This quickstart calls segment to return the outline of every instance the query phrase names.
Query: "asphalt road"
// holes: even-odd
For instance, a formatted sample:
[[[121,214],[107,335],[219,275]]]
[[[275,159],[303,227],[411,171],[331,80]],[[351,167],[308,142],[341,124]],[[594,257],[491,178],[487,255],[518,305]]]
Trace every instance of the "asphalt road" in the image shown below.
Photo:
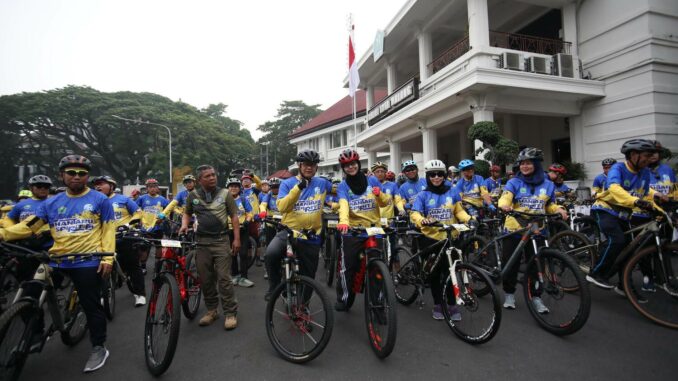
[[[238,328],[232,331],[225,331],[221,320],[210,327],[199,327],[196,322],[205,310],[202,304],[198,317],[193,322],[182,318],[178,348],[171,367],[161,378],[168,380],[346,380],[391,380],[448,378],[464,380],[641,380],[678,380],[678,332],[652,324],[637,313],[625,298],[592,287],[593,301],[591,315],[585,327],[575,335],[563,338],[554,336],[538,327],[527,310],[520,289],[517,294],[517,310],[504,312],[501,328],[493,340],[481,346],[472,346],[457,339],[444,322],[430,318],[431,301],[429,292],[425,308],[398,306],[398,334],[395,350],[389,358],[380,360],[373,354],[367,341],[361,296],[350,313],[336,313],[334,331],[330,343],[321,355],[310,363],[299,365],[286,362],[279,357],[267,339],[264,323],[265,303],[263,297],[266,288],[261,267],[253,267],[249,277],[257,284],[251,289],[235,288],[240,304]],[[92,374],[83,374],[82,370],[91,348],[86,339],[74,348],[65,347],[55,335],[47,344],[42,353],[30,356],[22,376],[22,380],[152,380],[145,366],[143,350],[143,336],[145,308],[134,308],[132,295],[125,288],[118,290],[116,318],[108,326],[108,348],[112,353],[105,367]],[[334,290],[327,291],[334,299]]]

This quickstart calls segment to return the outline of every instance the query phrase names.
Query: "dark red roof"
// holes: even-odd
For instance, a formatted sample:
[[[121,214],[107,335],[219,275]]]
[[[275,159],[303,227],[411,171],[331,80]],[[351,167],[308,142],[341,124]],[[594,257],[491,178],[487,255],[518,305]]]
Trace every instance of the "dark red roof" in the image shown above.
[[[286,179],[292,177],[292,175],[289,171],[285,169],[281,169],[273,173],[269,176],[266,178],[270,180],[271,178],[276,177],[282,179]]]
[[[296,137],[348,120],[352,119],[352,113],[353,99],[348,95],[300,127],[294,130],[289,137]],[[365,113],[366,103],[366,92],[359,89],[356,93],[356,114],[359,116]],[[374,104],[376,104],[386,97],[388,91],[375,89],[374,94]]]

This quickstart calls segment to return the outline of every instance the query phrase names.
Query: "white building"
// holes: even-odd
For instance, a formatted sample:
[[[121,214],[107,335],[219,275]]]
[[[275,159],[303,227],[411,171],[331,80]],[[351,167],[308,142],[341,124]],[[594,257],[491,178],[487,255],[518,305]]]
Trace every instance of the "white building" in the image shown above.
[[[425,159],[438,158],[451,165],[471,156],[474,148],[466,135],[473,122],[494,121],[498,123],[504,135],[523,145],[540,147],[544,150],[546,162],[570,160],[586,163],[589,181],[600,171],[600,161],[607,157],[621,158],[619,148],[625,140],[635,137],[658,139],[673,150],[678,148],[678,0],[409,0],[396,15],[359,62],[361,85],[366,91],[360,113],[369,127],[359,129],[357,142],[367,153],[370,162],[389,155],[392,168],[397,168],[401,160],[418,153]],[[352,122],[344,121],[325,129],[296,130],[292,141],[302,147],[314,147],[323,154],[322,173],[339,171],[334,165],[340,146],[326,136],[340,130],[346,130],[346,146],[351,144]],[[388,96],[380,102],[377,95],[385,89]]]

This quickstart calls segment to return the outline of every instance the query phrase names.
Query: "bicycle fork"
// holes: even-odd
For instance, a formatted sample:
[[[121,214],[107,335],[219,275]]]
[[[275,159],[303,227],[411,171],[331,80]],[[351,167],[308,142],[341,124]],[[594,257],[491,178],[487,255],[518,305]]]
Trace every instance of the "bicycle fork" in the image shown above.
[[[448,261],[451,264],[449,268],[450,276],[452,282],[452,286],[456,305],[460,306],[464,305],[464,301],[460,296],[460,288],[459,281],[456,276],[456,267],[459,262],[461,262],[462,254],[461,250],[453,247],[448,247],[445,251]],[[462,282],[465,287],[468,287],[469,281],[468,275],[465,271],[462,275]],[[454,251],[457,255],[457,259],[453,260],[452,252]]]

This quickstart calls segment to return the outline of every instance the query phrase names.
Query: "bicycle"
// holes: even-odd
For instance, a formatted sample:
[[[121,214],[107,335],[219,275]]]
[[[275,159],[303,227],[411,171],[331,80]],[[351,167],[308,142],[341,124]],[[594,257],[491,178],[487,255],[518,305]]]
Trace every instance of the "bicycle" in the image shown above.
[[[446,233],[446,238],[414,254],[408,261],[401,265],[400,271],[394,276],[395,294],[398,301],[404,305],[410,305],[418,299],[420,310],[423,306],[423,294],[431,274],[439,266],[443,266],[446,258],[450,273],[445,278],[438,280],[443,283],[442,306],[443,315],[448,326],[457,337],[469,343],[476,344],[484,343],[492,339],[499,330],[502,313],[499,296],[490,278],[476,266],[463,262],[462,251],[455,246],[455,242],[463,242],[464,235],[472,232],[466,225],[460,224],[449,225],[437,223],[429,226],[436,226]],[[461,315],[461,319],[456,319],[450,311],[457,310]],[[477,289],[488,290],[484,295],[476,294]],[[454,231],[460,233],[458,240],[453,237]],[[414,238],[422,233],[411,232]],[[487,310],[488,317],[482,317],[482,313]],[[485,294],[491,294],[490,298],[482,299]]]
[[[17,273],[18,259],[11,257],[4,256],[0,258],[0,313],[4,312],[13,300],[19,286],[19,282],[17,278]]]
[[[266,330],[268,338],[274,348],[285,360],[295,363],[303,363],[313,360],[323,351],[329,342],[333,330],[334,318],[330,300],[320,283],[312,278],[301,274],[295,248],[298,239],[307,239],[314,235],[309,231],[297,231],[292,229],[272,218],[267,218],[265,221],[288,233],[286,254],[281,263],[283,271],[283,277],[281,283],[274,289],[266,306]]]
[[[505,214],[524,220],[526,227],[495,238],[475,251],[474,245],[465,245],[464,254],[467,263],[472,263],[488,273],[491,279],[498,283],[506,276],[508,270],[521,260],[523,250],[529,242],[533,245],[534,252],[526,257],[522,280],[524,296],[531,315],[542,328],[558,336],[569,335],[579,331],[585,324],[590,314],[591,298],[590,291],[584,275],[571,257],[559,251],[549,247],[549,243],[542,237],[541,230],[547,228],[548,220],[557,214],[532,214],[512,211]],[[492,253],[494,241],[503,239],[515,234],[521,234],[521,240],[505,264],[502,263],[501,253]],[[534,297],[539,297],[548,309],[541,313],[537,310],[532,301]],[[487,290],[479,289],[477,293],[481,295]],[[538,237],[544,242],[541,246],[537,241]],[[470,243],[479,238],[471,237]]]
[[[41,352],[46,342],[55,332],[59,332],[63,343],[69,346],[74,346],[82,340],[87,330],[87,319],[78,300],[78,293],[72,284],[66,298],[57,293],[53,271],[48,264],[53,260],[47,252],[37,252],[21,246],[3,242],[0,246],[5,255],[17,258],[35,259],[40,262],[32,280],[22,282],[11,305],[0,316],[0,378],[12,380],[18,379],[29,354]],[[94,257],[112,256],[114,253],[75,253],[68,256],[80,260],[88,260]],[[52,322],[45,330],[45,305]]]
[[[323,226],[324,230],[323,232],[324,242],[321,254],[323,259],[325,283],[330,287],[332,286],[337,269],[337,253],[338,249],[337,240],[337,232],[336,227],[338,223],[338,215],[335,213],[331,213],[323,213]]]

